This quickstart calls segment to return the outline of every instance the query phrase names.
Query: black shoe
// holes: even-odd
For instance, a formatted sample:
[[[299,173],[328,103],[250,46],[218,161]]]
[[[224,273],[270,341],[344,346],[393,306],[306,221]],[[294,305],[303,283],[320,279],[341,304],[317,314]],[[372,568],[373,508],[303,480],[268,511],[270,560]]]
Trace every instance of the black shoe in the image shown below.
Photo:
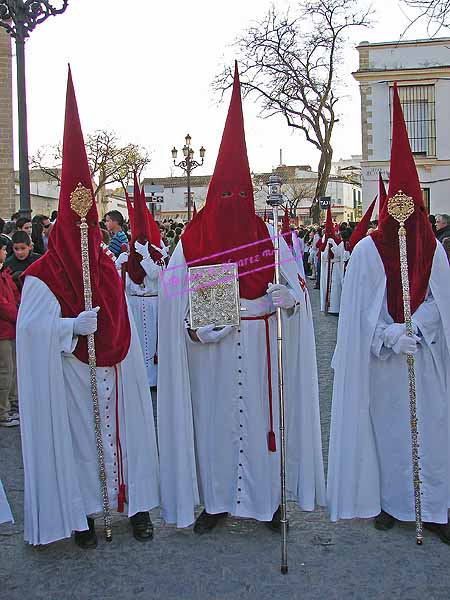
[[[194,527],[194,532],[201,535],[210,531],[214,529],[220,520],[228,516],[228,513],[224,513],[210,514],[203,510],[203,511],[196,520]]]
[[[396,519],[392,516],[386,512],[382,510],[374,519],[374,525],[377,530],[384,531],[390,530],[394,527]]]
[[[438,535],[442,542],[447,543],[445,544],[450,544],[450,523],[445,524],[441,524],[437,523],[429,522],[428,523],[424,522],[423,525],[424,528]]]
[[[275,512],[273,516],[271,521],[265,523],[268,528],[277,533],[281,533],[281,507],[279,506]],[[287,529],[289,529],[289,520],[287,523]]]
[[[148,512],[139,512],[134,515],[130,517],[130,522],[132,526],[133,534],[135,539],[141,542],[145,542],[153,539],[154,530],[153,529],[153,525]]]
[[[87,517],[89,529],[85,531],[75,531],[74,541],[80,548],[85,549],[96,549],[98,541],[95,529],[94,519]]]

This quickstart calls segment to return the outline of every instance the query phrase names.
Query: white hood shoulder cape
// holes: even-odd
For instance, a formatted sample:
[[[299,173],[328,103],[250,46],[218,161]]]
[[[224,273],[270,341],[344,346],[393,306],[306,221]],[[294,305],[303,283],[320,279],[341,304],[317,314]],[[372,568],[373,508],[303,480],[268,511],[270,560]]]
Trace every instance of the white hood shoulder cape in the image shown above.
[[[195,518],[195,508],[199,503],[199,487],[197,473],[194,428],[185,326],[185,319],[188,313],[188,291],[172,297],[162,284],[160,294],[158,421],[162,516],[167,523],[174,523],[179,527],[186,527],[193,523]],[[289,497],[295,499],[306,510],[313,510],[316,503],[322,505],[325,498],[321,441],[317,372],[314,335],[310,301],[307,290],[300,286],[299,273],[287,244],[281,238],[281,272],[300,303],[293,317],[283,316],[283,343],[290,351],[285,353],[285,397],[296,402],[286,401],[287,445],[287,486]],[[176,277],[176,286],[179,290],[179,281],[187,277],[187,269],[182,247],[179,242],[164,277]],[[278,394],[274,393],[274,404],[278,403]],[[262,346],[261,353],[266,351]]]
[[[383,264],[372,238],[368,236],[357,244],[350,258],[343,287],[337,342],[332,364],[335,373],[334,380],[328,468],[327,490],[328,504],[331,520],[372,517],[380,512],[380,477],[374,437],[369,411],[370,391],[369,363],[372,341],[384,298],[386,286],[386,278]],[[439,309],[448,350],[450,351],[450,275],[447,258],[441,244],[437,243],[429,283],[429,287]]]

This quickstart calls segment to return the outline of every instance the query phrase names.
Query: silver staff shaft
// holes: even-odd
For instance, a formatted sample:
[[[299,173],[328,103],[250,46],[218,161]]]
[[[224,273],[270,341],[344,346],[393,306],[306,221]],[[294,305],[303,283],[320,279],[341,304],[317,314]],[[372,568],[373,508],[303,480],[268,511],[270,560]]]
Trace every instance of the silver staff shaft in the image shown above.
[[[105,535],[107,541],[112,541],[112,519],[107,487],[107,479],[105,466],[103,442],[101,428],[101,420],[99,406],[97,383],[95,341],[94,334],[89,334],[87,337],[91,392],[93,407],[94,422],[96,443],[101,491],[102,498]],[[92,310],[92,292],[90,274],[88,236],[88,226],[86,218],[82,217],[80,226],[81,234],[81,250],[84,296],[85,310]]]
[[[283,375],[283,359],[282,336],[282,323],[281,308],[276,308],[277,322],[277,355],[278,377],[279,405],[280,441],[280,466],[281,488],[281,501],[280,505],[281,513],[281,573],[287,574],[288,570],[287,549],[287,529],[288,525],[287,516],[286,485],[286,447],[285,424],[284,386]],[[278,205],[273,205],[273,215],[275,232],[274,239],[275,284],[280,284],[280,256],[278,226]]]
[[[404,317],[407,336],[413,337],[413,332],[410,301],[410,291],[408,270],[406,233],[405,222],[415,211],[413,198],[400,191],[388,200],[388,214],[400,223],[398,232],[399,242],[400,266],[403,299]],[[423,542],[423,531],[421,501],[421,489],[419,455],[417,407],[416,402],[415,355],[407,354],[409,390],[410,425],[411,437],[412,459],[416,526],[416,543],[421,546]]]
[[[421,501],[421,490],[420,469],[418,447],[419,449],[418,436],[418,426],[416,398],[415,360],[413,354],[408,354],[407,359],[409,387],[410,422],[411,438],[414,494],[416,526],[416,541],[418,545],[422,545],[423,541],[423,531]],[[403,298],[404,316],[407,335],[413,337],[413,332],[410,301],[410,293],[408,271],[406,237],[406,231],[402,223],[399,229],[400,263]]]

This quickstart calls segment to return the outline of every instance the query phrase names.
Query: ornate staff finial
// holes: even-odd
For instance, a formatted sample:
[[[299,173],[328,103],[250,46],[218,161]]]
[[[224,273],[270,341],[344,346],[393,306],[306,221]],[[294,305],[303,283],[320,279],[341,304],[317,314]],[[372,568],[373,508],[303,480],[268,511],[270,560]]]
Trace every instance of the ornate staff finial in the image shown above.
[[[412,197],[408,196],[401,191],[403,190],[399,190],[394,196],[388,199],[388,211],[389,215],[399,222],[401,227],[403,227],[406,221],[414,212],[414,202]]]
[[[88,213],[91,208],[93,203],[92,191],[85,187],[79,182],[74,191],[70,195],[70,205],[72,209],[82,220],[86,219]]]

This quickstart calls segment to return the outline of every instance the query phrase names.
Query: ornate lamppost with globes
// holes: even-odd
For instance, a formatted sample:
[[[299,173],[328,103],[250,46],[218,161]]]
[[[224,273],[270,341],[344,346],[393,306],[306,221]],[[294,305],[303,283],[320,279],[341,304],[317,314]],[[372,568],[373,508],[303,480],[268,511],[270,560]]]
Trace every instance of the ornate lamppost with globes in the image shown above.
[[[186,174],[187,180],[187,188],[188,198],[187,202],[188,214],[188,221],[191,221],[191,184],[190,180],[191,172],[196,168],[203,165],[206,151],[204,147],[202,146],[199,151],[201,162],[194,161],[194,151],[191,147],[191,137],[188,133],[185,137],[185,144],[182,149],[184,158],[180,163],[176,163],[177,155],[178,151],[176,147],[173,147],[172,151],[173,164],[177,167],[181,168]]]
[[[68,0],[60,0],[57,7],[53,6],[54,3],[47,0],[0,0],[0,27],[4,28],[15,40],[16,46],[17,80],[19,162],[20,202],[20,215],[31,218],[30,189],[28,159],[27,115],[26,98],[25,61],[25,40],[36,27],[50,16],[54,16],[63,13],[67,8]]]

